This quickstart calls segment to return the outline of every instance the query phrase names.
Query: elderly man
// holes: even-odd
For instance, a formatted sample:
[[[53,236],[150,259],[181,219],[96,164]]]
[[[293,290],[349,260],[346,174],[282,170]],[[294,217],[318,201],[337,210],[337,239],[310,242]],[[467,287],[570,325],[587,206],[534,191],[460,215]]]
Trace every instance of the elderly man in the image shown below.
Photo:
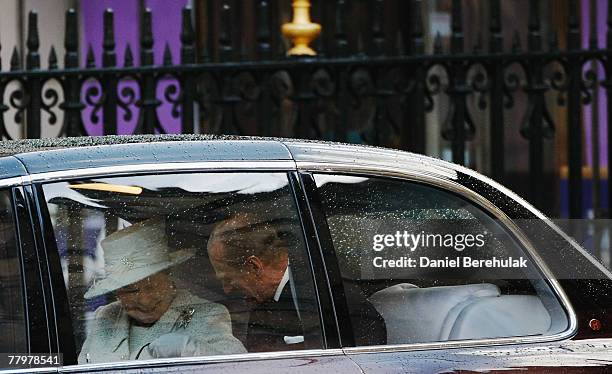
[[[248,302],[255,306],[250,315],[245,346],[249,352],[304,349],[304,335],[312,335],[312,324],[304,323],[298,301],[311,301],[314,297],[303,295],[299,300],[293,278],[289,248],[295,248],[299,241],[293,229],[289,226],[272,222],[265,222],[252,213],[241,213],[221,222],[213,229],[207,245],[210,260],[226,293],[237,291],[243,294]],[[384,321],[371,304],[362,299],[355,307],[358,315],[351,316],[355,341],[357,345],[377,345],[386,344],[386,329]],[[313,286],[306,285],[303,289],[308,289]]]
[[[296,239],[289,228],[262,221],[252,214],[238,214],[216,225],[208,241],[208,254],[217,276],[223,285],[224,292],[229,293],[239,291],[253,308],[250,314],[246,340],[246,347],[249,352],[289,350],[304,348],[304,326],[299,312],[297,296],[289,262],[288,248],[295,244]]]
[[[164,222],[160,219],[151,219],[133,225],[110,235],[102,241],[101,245],[104,250],[106,277],[92,285],[84,297],[88,299],[115,291],[118,300],[97,309],[91,328],[82,347],[78,360],[81,364],[141,359],[217,355],[222,354],[245,353],[244,347],[232,334],[229,314],[223,306],[195,296],[184,290],[177,290],[169,275],[170,268],[191,258],[194,252],[184,250],[171,253],[167,245]]]

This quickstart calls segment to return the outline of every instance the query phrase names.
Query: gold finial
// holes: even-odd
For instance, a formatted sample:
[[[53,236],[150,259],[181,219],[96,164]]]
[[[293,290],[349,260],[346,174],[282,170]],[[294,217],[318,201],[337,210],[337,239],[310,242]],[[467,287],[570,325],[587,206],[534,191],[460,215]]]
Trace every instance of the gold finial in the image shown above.
[[[309,45],[321,32],[321,25],[311,22],[310,15],[310,9],[311,5],[309,0],[293,0],[292,6],[293,8],[293,19],[291,23],[282,24],[282,31],[285,36],[291,40],[294,46],[287,53],[287,55],[308,55],[313,56],[317,54]]]

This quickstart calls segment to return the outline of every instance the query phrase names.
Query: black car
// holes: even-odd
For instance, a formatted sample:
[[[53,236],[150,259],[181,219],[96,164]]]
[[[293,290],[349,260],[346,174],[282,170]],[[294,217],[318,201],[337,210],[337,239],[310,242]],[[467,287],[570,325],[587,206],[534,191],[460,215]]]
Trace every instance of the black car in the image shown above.
[[[298,140],[195,136],[119,136],[0,142],[0,274],[3,368],[20,372],[166,372],[340,372],[345,373],[486,371],[603,372],[612,368],[612,274],[542,214],[504,187],[474,171],[429,157],[375,147]]]

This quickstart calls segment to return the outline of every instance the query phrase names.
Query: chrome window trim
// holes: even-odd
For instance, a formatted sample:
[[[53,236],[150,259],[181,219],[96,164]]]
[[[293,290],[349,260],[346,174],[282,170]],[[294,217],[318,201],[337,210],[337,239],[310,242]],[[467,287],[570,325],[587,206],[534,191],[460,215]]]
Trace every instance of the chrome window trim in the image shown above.
[[[542,273],[552,288],[568,316],[568,329],[552,335],[532,336],[469,340],[462,340],[442,342],[420,343],[375,346],[347,347],[343,350],[348,354],[383,352],[388,352],[480,346],[487,345],[498,345],[553,342],[567,339],[576,334],[578,326],[577,317],[569,299],[556,279],[528,239],[510,218],[491,202],[472,190],[450,179],[444,175],[436,175],[429,170],[425,173],[418,170],[408,170],[398,167],[353,163],[355,164],[320,162],[295,162],[299,171],[322,173],[326,174],[335,173],[343,173],[384,177],[414,181],[450,190],[481,206],[502,222],[512,233],[533,259],[536,266]]]
[[[57,373],[59,368],[60,367],[53,367],[49,366],[49,367],[34,368],[18,369],[0,369],[0,373],[3,374],[18,374],[25,373],[23,374],[42,373]]]
[[[188,162],[177,162],[153,164],[149,163],[100,167],[87,168],[30,174],[31,175],[23,177],[23,183],[45,182],[45,183],[77,178],[97,177],[101,175],[108,176],[119,176],[133,173],[170,172],[177,171],[181,172],[214,170],[215,171],[295,171],[296,167],[295,162],[290,160],[267,161],[263,161],[243,160],[245,161],[207,161],[187,163]]]
[[[271,352],[251,353],[226,355],[172,358],[144,360],[128,361],[106,363],[94,364],[81,364],[61,367],[60,372],[70,373],[87,372],[94,370],[104,369],[104,370],[137,368],[141,369],[181,365],[182,366],[189,365],[242,362],[246,361],[283,359],[319,357],[324,356],[345,356],[343,349],[313,349],[311,350]]]
[[[3,179],[0,180],[0,188],[14,187],[17,186],[23,185],[25,182],[25,177],[18,176],[20,177],[14,177]]]

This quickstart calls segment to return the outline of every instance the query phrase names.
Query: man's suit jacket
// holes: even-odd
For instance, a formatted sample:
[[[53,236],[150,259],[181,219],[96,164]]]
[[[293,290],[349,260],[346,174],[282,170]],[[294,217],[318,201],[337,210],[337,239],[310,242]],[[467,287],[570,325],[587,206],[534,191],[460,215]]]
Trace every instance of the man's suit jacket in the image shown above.
[[[291,290],[291,279],[284,287],[278,302],[272,301],[261,304],[251,311],[247,330],[246,347],[249,352],[280,351],[305,349],[310,348],[317,343],[314,339],[320,335],[319,314],[313,294],[302,295],[298,302],[302,319],[297,313]],[[356,346],[377,345],[386,345],[386,328],[384,320],[372,305],[365,298],[350,294],[345,295],[353,302],[349,307],[350,318]],[[303,343],[297,344],[287,344],[284,337],[304,336],[307,345],[310,337],[310,347],[306,347]],[[306,291],[312,291],[308,287]]]
[[[148,339],[137,350],[142,352],[138,359],[151,359],[146,346],[162,335],[172,332],[188,335],[197,342],[197,350],[196,355],[200,356],[239,353],[244,353],[245,349],[240,341],[232,335],[230,317],[227,309],[223,306],[195,296],[185,291],[178,291],[171,305],[164,315],[148,329]],[[120,302],[116,302],[97,308],[90,332],[85,340],[78,358],[78,364],[110,362],[127,360],[135,354],[130,355],[129,344],[130,319]],[[193,310],[190,321],[186,324],[185,312]]]
[[[304,330],[302,321],[298,315],[291,291],[290,282],[287,282],[280,296],[278,301],[271,300],[259,305],[251,311],[247,330],[246,347],[249,352],[255,352],[278,351],[303,349],[304,343],[289,344],[285,341],[285,337],[295,337],[304,335]]]

